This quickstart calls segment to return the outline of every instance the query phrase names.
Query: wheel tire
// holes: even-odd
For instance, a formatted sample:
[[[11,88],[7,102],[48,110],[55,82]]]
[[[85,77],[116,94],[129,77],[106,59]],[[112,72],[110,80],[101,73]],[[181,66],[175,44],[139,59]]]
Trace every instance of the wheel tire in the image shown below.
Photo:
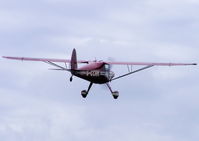
[[[114,91],[112,94],[114,99],[117,99],[119,96],[119,92],[118,91]]]
[[[83,98],[86,98],[87,94],[87,92],[88,91],[85,90],[81,91],[81,94]]]

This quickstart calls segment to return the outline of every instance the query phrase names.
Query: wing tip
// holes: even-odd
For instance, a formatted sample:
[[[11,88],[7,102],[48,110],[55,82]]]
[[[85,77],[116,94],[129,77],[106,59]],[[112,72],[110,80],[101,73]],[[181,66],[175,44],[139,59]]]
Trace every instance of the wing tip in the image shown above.
[[[192,65],[197,65],[197,63],[193,63]]]
[[[8,57],[6,56],[2,56],[2,58],[4,58],[8,59]]]

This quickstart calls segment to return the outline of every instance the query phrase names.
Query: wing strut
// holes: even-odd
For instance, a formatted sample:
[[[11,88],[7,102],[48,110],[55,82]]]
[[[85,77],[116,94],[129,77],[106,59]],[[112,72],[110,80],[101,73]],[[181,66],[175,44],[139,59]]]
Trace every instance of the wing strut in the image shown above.
[[[61,70],[70,71],[70,70],[61,66],[54,63],[50,61],[43,61],[46,63],[54,66],[59,68],[61,69],[52,69],[55,70]]]
[[[127,76],[140,71],[153,67],[155,65],[149,65],[147,66],[134,71],[128,73],[117,77],[112,79],[111,81],[114,80]]]

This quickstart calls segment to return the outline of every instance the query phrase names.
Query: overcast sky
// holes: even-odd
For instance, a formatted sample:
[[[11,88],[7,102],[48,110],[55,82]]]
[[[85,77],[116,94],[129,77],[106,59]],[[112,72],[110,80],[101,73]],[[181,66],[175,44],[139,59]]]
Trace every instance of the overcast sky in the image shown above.
[[[155,67],[111,83],[112,88],[121,92],[118,100],[113,99],[108,89],[104,86],[96,85],[92,87],[87,99],[83,99],[80,94],[81,90],[87,89],[89,82],[74,77],[73,83],[69,82],[70,74],[64,72],[48,71],[51,66],[38,62],[23,62],[0,59],[1,68],[0,73],[0,140],[5,141],[63,141],[70,140],[75,141],[79,140],[96,141],[108,140],[121,141],[197,141],[199,137],[199,73],[198,66],[172,67]],[[157,62],[182,62],[199,63],[199,0],[168,0],[164,1],[156,0],[62,0],[34,0],[30,1],[24,0],[0,0],[0,55],[56,58],[69,58],[74,47],[77,51],[78,58],[82,59],[95,60],[134,61]],[[127,67],[112,67],[118,75],[127,71]]]

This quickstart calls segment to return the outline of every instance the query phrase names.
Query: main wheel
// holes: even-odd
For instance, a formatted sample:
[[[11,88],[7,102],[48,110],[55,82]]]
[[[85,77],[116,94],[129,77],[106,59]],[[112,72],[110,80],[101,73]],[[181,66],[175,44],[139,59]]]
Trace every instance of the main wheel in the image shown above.
[[[81,93],[82,97],[85,98],[86,98],[87,94],[88,94],[86,90],[82,90]]]
[[[119,96],[119,92],[118,91],[114,91],[112,94],[114,99],[117,99]]]

